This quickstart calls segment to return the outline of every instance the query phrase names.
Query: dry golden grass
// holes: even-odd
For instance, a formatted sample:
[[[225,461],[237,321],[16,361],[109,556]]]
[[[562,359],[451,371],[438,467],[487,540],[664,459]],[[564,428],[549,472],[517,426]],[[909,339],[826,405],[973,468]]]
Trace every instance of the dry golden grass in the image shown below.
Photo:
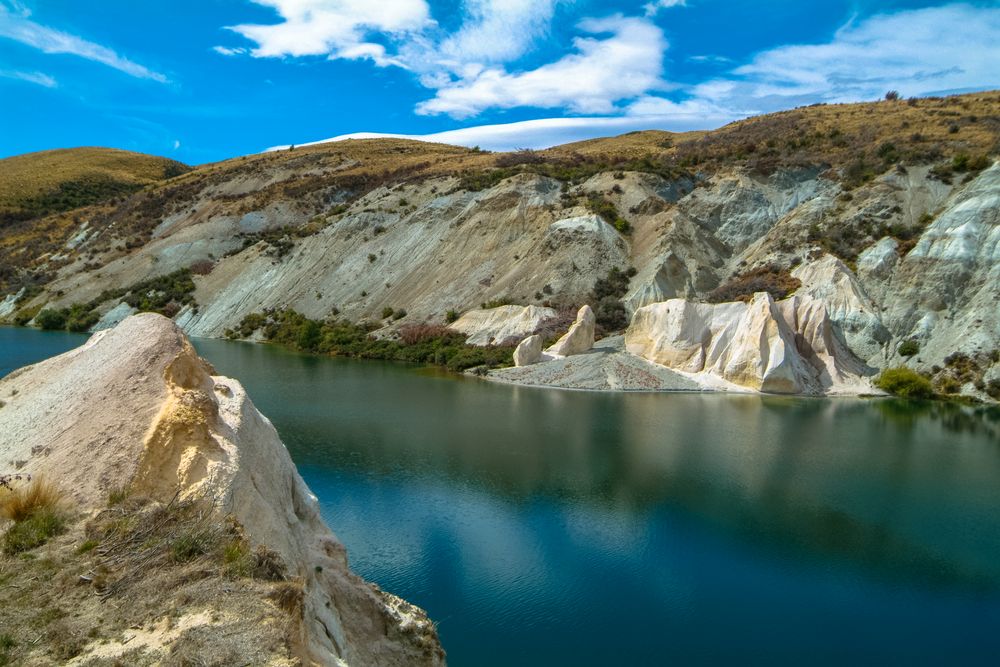
[[[64,496],[57,486],[42,477],[36,477],[26,485],[0,490],[0,517],[15,522],[22,522],[42,512],[58,512],[64,508]]]
[[[175,161],[161,157],[121,150],[104,148],[74,148],[39,152],[16,156],[0,160],[0,208],[17,208],[27,200],[56,189],[62,183],[98,177],[117,182],[143,186],[162,180],[168,175],[186,167]]]

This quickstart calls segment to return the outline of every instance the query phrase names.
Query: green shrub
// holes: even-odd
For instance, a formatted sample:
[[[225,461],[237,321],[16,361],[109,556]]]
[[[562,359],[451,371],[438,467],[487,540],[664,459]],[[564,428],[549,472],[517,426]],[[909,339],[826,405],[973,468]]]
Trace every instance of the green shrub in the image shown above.
[[[485,302],[481,303],[481,309],[485,310],[492,309],[508,305],[514,305],[514,300],[508,297],[501,297]]]
[[[625,234],[631,231],[630,223],[621,216],[614,204],[597,195],[591,195],[587,202],[587,205],[591,212],[597,215],[621,233]]]
[[[910,357],[916,355],[920,350],[920,344],[916,341],[911,339],[902,342],[896,351],[903,357]]]
[[[458,320],[460,316],[458,312],[453,309],[449,309],[445,315],[445,322],[450,324]]]
[[[67,316],[65,310],[42,309],[35,318],[36,323],[43,329],[48,330],[61,330],[65,328]]]
[[[51,538],[65,531],[65,520],[61,513],[54,509],[47,508],[36,511],[29,517],[15,523],[4,533],[2,549],[6,555],[12,555],[33,549],[46,543]]]
[[[923,375],[907,367],[902,366],[884,370],[875,381],[876,387],[893,395],[905,398],[932,398],[936,395],[929,379]]]
[[[218,535],[208,528],[199,527],[184,531],[170,542],[170,559],[176,563],[184,563],[211,552],[214,548]]]
[[[617,331],[625,328],[628,324],[625,308],[621,300],[626,294],[629,288],[630,280],[636,273],[634,268],[623,271],[615,267],[610,270],[605,278],[599,278],[595,282],[590,295],[593,305],[597,324],[607,331]]]
[[[100,319],[98,314],[88,306],[83,304],[73,304],[66,312],[66,329],[71,332],[85,332],[90,330]]]
[[[387,319],[393,316],[394,312],[394,308],[387,306],[382,309],[381,314],[382,319]]]
[[[466,336],[440,326],[414,324],[401,327],[399,340],[373,338],[370,333],[379,326],[332,319],[323,322],[312,320],[293,310],[286,309],[253,315],[252,322],[256,325],[252,332],[261,329],[266,340],[292,349],[323,354],[371,359],[381,359],[439,365],[457,371],[477,366],[508,366],[512,364],[513,346],[501,345],[479,347],[466,345]],[[402,312],[389,309],[388,317]],[[243,330],[243,322],[238,329]]]

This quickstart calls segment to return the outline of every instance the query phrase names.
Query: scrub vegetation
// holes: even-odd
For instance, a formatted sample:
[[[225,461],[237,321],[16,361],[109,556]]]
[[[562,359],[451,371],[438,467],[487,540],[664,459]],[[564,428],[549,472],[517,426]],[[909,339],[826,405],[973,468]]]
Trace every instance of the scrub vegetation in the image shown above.
[[[108,301],[121,299],[125,303],[141,312],[156,312],[172,318],[186,305],[196,306],[193,296],[195,288],[191,269],[182,269],[172,273],[144,280],[123,289],[105,291],[87,304],[77,304],[61,309],[43,309],[35,315],[35,321],[40,328],[50,330],[64,330],[77,332],[88,331],[100,318],[96,309]]]
[[[305,352],[368,359],[379,359],[429,364],[446,367],[450,371],[459,372],[478,367],[492,368],[512,365],[513,346],[473,346],[466,344],[466,336],[439,325],[423,324],[403,325],[398,332],[398,338],[380,338],[372,335],[380,326],[367,323],[354,323],[341,319],[314,320],[290,309],[280,309],[251,314],[245,317],[237,328],[225,331],[229,339],[249,338],[259,331],[266,341],[291,349]],[[391,311],[386,317],[395,317],[398,311]]]
[[[72,515],[59,491],[38,479],[0,491],[0,513],[11,525],[4,531],[0,573],[0,664],[55,664],[79,657],[89,664],[111,665],[188,664],[262,664],[277,656],[293,659],[302,621],[303,586],[300,580],[290,577],[280,556],[264,547],[252,547],[238,520],[220,515],[208,502],[196,499],[159,502],[117,491],[104,509],[89,518]],[[151,654],[147,646],[168,645],[167,653]],[[103,657],[86,657],[99,646]]]

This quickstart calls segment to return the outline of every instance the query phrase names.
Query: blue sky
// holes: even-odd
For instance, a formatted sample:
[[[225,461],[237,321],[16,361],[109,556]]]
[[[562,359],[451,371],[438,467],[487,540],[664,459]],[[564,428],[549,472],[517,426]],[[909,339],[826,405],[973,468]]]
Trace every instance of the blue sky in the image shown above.
[[[197,164],[284,145],[364,132],[425,136],[487,148],[535,147],[647,128],[678,130],[715,127],[740,117],[812,103],[874,99],[893,88],[906,96],[1000,88],[1000,2],[980,2],[741,0],[642,0],[612,3],[590,0],[65,0],[0,0],[0,157],[58,147],[101,145],[153,153]]]

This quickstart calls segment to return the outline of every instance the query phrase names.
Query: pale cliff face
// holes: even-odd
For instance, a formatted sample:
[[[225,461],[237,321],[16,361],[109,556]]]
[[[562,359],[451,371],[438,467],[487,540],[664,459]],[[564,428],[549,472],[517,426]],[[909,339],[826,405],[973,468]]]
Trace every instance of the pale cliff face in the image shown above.
[[[74,507],[83,512],[105,506],[110,490],[128,485],[132,493],[168,503],[172,498],[206,498],[222,514],[232,514],[243,526],[252,543],[264,545],[281,555],[290,575],[302,579],[305,591],[300,641],[307,660],[328,665],[443,665],[443,656],[433,626],[422,611],[365,583],[348,569],[345,550],[322,521],[315,498],[303,482],[271,423],[256,410],[237,380],[216,376],[173,323],[155,313],[130,317],[116,328],[98,333],[80,348],[14,373],[0,381],[0,391],[7,403],[0,412],[0,458],[20,471],[47,477],[72,494]]]
[[[104,255],[83,220],[45,290],[16,307],[66,306],[95,299],[106,289],[120,288],[209,259],[216,264],[208,274],[195,276],[197,308],[184,308],[174,319],[191,335],[220,336],[249,313],[287,306],[316,319],[336,313],[351,320],[378,320],[383,308],[406,308],[406,322],[442,323],[447,310],[467,313],[495,299],[538,308],[574,309],[587,302],[594,283],[613,267],[638,270],[623,301],[629,316],[646,305],[679,298],[698,302],[734,276],[773,263],[803,282],[798,294],[822,301],[836,336],[875,369],[905,362],[925,370],[953,352],[986,353],[1000,346],[1000,318],[994,305],[1000,290],[998,272],[1000,166],[941,178],[932,173],[931,163],[889,169],[866,183],[845,186],[843,160],[828,170],[822,150],[808,161],[755,171],[720,160],[703,172],[694,167],[666,175],[610,167],[584,179],[528,173],[468,183],[494,156],[465,154],[458,148],[424,148],[377,142],[365,149],[401,161],[427,155],[428,172],[415,177],[406,172],[357,189],[357,198],[336,186],[335,175],[366,161],[319,154],[219,166],[202,182],[179,188],[146,243]],[[531,327],[483,320],[462,322],[478,343],[527,335]],[[113,323],[130,312],[111,299],[99,305],[103,325]],[[920,342],[921,354],[905,360],[895,353],[904,339]],[[293,229],[281,251],[261,236],[286,227]],[[587,149],[586,145],[556,149],[553,166],[561,159]],[[0,317],[13,317],[16,299],[0,301]],[[451,159],[462,160],[452,169],[432,167]],[[828,110],[836,117],[847,110]]]

